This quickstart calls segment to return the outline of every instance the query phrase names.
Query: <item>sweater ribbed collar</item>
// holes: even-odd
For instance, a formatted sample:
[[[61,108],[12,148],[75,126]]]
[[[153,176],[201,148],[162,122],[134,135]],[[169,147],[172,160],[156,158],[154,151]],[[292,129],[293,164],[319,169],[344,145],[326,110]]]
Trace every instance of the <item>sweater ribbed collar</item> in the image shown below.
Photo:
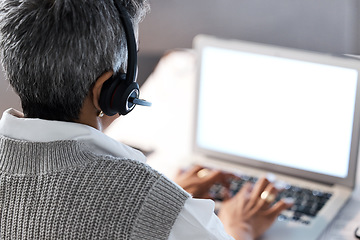
[[[72,167],[76,167],[90,162],[96,160],[96,155],[91,152],[84,144],[76,141],[69,140],[63,141],[41,142],[32,142],[28,141],[11,139],[0,135],[0,170],[11,174],[24,175],[33,175],[44,174],[58,171]]]

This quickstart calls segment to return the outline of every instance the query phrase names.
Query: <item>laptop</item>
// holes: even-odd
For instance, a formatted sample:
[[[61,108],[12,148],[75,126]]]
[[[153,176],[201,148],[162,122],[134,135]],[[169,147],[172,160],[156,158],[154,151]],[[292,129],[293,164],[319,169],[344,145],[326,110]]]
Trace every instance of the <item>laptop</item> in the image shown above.
[[[269,230],[264,234],[263,239],[308,239],[317,239],[326,227],[346,203],[354,190],[359,141],[360,94],[359,83],[360,61],[346,56],[337,56],[242,41],[238,40],[227,40],[199,34],[194,40],[194,48],[197,53],[197,97],[193,139],[194,153],[193,161],[211,167],[233,172],[241,178],[231,183],[230,187],[234,194],[240,189],[243,182],[250,181],[256,182],[258,178],[265,176],[283,189],[279,197],[292,197],[295,202],[294,207],[283,212]],[[210,191],[214,199],[221,201],[221,185],[214,185]]]

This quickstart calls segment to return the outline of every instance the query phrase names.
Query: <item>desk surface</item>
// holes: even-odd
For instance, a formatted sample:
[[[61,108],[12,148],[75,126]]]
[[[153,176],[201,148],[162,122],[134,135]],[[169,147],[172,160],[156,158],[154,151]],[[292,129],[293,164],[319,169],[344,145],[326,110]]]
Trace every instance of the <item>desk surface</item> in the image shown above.
[[[130,114],[125,117],[121,117],[117,120],[107,129],[106,134],[114,138],[127,144],[153,152],[148,158],[148,164],[157,170],[172,178],[179,168],[190,165],[188,156],[191,154],[191,142],[192,138],[191,134],[193,127],[195,84],[195,58],[192,52],[187,50],[173,52],[166,55],[161,59],[157,67],[142,87],[141,92],[141,97],[154,103],[151,108],[138,106]],[[360,177],[358,173],[355,192],[349,202],[333,222],[321,236],[320,240],[339,239],[354,239],[354,230],[360,223]],[[360,166],[358,166],[358,172],[360,172]]]

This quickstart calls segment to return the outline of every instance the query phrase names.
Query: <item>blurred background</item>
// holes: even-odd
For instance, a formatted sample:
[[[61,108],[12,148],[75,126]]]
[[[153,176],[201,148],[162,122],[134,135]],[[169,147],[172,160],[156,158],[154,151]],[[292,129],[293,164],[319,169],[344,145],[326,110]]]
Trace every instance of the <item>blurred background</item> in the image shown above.
[[[244,40],[334,54],[360,54],[360,0],[354,0],[217,0],[150,0],[152,8],[151,12],[140,25],[139,77],[138,81],[141,85],[153,70],[161,57],[168,51],[178,48],[191,48],[193,38],[198,34],[208,34],[224,38],[234,38]],[[20,108],[19,100],[5,80],[2,71],[0,77],[0,112],[10,107]]]

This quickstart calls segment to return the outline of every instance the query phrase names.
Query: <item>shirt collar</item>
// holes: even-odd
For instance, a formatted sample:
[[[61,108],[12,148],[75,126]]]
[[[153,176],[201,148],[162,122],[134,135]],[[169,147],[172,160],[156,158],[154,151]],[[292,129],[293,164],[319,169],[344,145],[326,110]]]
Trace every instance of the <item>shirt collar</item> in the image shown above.
[[[86,144],[97,154],[106,155],[110,155],[115,157],[131,159],[137,160],[143,162],[147,161],[146,160],[145,156],[139,151],[132,148],[113,139],[96,129],[87,125],[78,123],[58,121],[47,120],[32,118],[24,118],[24,115],[20,112],[14,109],[9,109],[4,112],[0,122],[0,134],[9,138],[35,142],[47,142],[63,140],[74,140],[82,142]]]

